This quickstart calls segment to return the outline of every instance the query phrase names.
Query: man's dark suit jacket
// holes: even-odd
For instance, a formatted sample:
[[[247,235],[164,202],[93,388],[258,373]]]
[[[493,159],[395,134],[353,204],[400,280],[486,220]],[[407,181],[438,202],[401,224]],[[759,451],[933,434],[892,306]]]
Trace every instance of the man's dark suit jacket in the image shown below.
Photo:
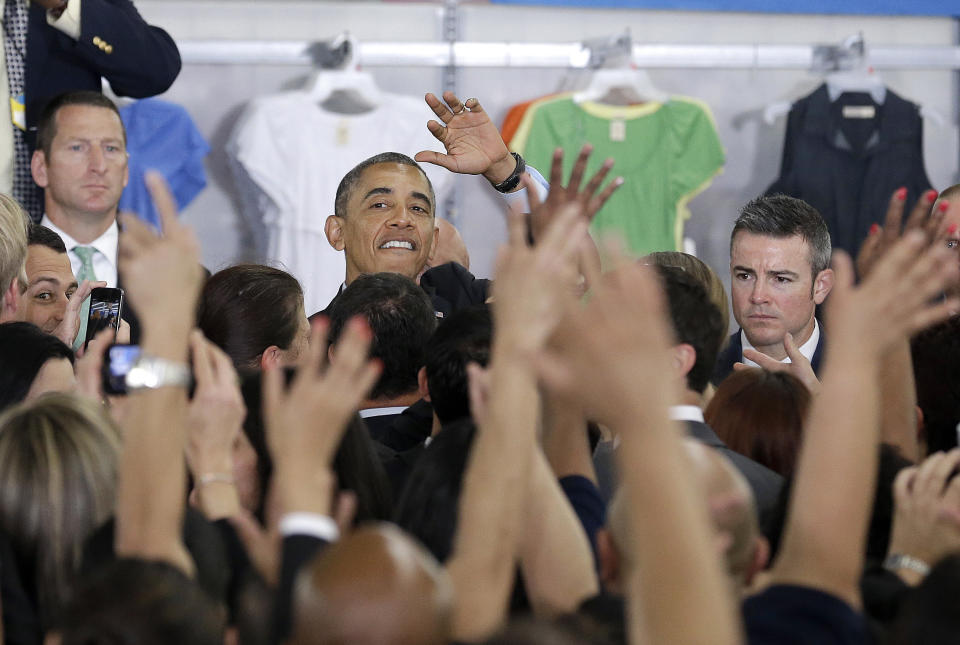
[[[742,362],[742,353],[741,330],[739,330],[730,336],[727,346],[718,356],[711,382],[714,386],[718,386],[733,371],[735,362]],[[811,361],[811,366],[815,373],[819,374],[821,360],[824,352],[825,342],[824,328],[821,323],[819,340]]]
[[[37,121],[44,105],[51,98],[65,92],[76,90],[101,91],[101,77],[107,78],[115,95],[141,98],[156,95],[168,90],[181,69],[180,54],[174,41],[163,29],[148,25],[139,14],[130,0],[83,0],[81,8],[80,39],[76,40],[46,23],[46,10],[32,2],[29,9],[25,83],[25,98],[29,145],[33,147]]]
[[[784,481],[780,475],[760,464],[728,448],[707,424],[697,421],[685,421],[689,436],[722,453],[746,479],[752,490],[757,506],[758,514],[762,525],[767,516],[777,507],[779,497]],[[614,452],[611,448],[612,442],[605,442],[600,444],[594,455],[594,462],[602,495],[608,503],[615,491],[617,478],[615,472],[616,466]]]
[[[430,269],[421,276],[420,285],[430,297],[438,318],[442,319],[456,311],[466,307],[485,303],[489,296],[491,280],[477,278],[461,265],[451,262]],[[332,307],[340,296],[339,292],[324,309],[310,316],[311,323],[316,316],[328,315]]]

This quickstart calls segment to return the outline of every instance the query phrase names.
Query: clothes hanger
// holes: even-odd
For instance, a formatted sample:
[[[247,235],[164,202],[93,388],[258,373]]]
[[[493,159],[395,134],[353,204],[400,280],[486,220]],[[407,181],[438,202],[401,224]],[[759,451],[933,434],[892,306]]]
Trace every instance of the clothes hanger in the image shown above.
[[[824,78],[830,102],[835,102],[844,92],[868,93],[876,104],[881,105],[885,102],[887,89],[885,83],[869,62],[862,33],[847,37],[839,46],[820,46],[814,52],[814,59],[812,67],[815,71],[828,72]],[[763,119],[768,125],[772,125],[780,118],[786,115],[792,107],[792,102],[780,101],[768,105],[763,111]]]
[[[608,69],[599,69],[594,72],[587,87],[580,92],[575,93],[573,99],[575,103],[581,103],[587,101],[619,105],[633,103],[655,102],[662,103],[669,100],[669,95],[655,86],[646,71],[628,67]]]
[[[363,111],[373,110],[382,103],[382,92],[377,86],[371,74],[361,70],[355,59],[356,41],[348,34],[340,34],[328,47],[335,57],[339,54],[343,64],[338,68],[332,69],[320,67],[304,87],[312,102],[322,106],[337,99],[338,104],[354,104]],[[321,65],[326,62],[315,55]],[[338,110],[354,112],[355,110]]]

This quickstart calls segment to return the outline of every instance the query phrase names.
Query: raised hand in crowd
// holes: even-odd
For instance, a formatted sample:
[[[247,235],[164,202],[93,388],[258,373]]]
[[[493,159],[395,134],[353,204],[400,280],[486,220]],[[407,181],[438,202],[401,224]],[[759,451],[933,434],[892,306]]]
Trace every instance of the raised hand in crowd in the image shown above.
[[[906,188],[899,188],[891,197],[883,225],[874,225],[861,246],[856,259],[856,270],[861,279],[865,278],[879,259],[907,232],[915,230],[924,230],[931,239],[942,232],[939,229],[944,215],[949,208],[949,203],[941,200],[935,211],[931,210],[937,199],[937,191],[933,190],[926,191],[915,203],[905,223],[903,217],[907,192]]]
[[[898,447],[904,456],[914,461],[922,460],[918,429],[916,386],[913,371],[908,337],[892,347],[885,357],[881,372],[882,376],[882,440]],[[945,244],[946,238],[956,233],[942,228],[943,218],[950,205],[943,199],[933,208],[937,198],[937,191],[931,190],[923,194],[914,205],[905,223],[903,217],[905,206],[906,189],[901,188],[891,196],[883,226],[874,226],[858,253],[855,265],[861,279],[865,279],[879,259],[906,233],[916,230],[923,231],[929,239]]]
[[[946,556],[960,551],[960,478],[955,477],[960,463],[960,448],[946,453],[937,453],[927,458],[922,464],[901,470],[894,484],[894,516],[886,566],[892,570],[908,584],[917,585],[925,576],[925,572]]]
[[[953,302],[931,302],[957,275],[957,265],[948,261],[949,249],[931,244],[921,231],[910,231],[876,261],[863,283],[854,287],[853,262],[842,252],[834,257],[836,281],[827,313],[827,330],[830,337],[820,395],[816,397],[806,423],[782,546],[770,575],[775,585],[794,585],[823,592],[857,609],[860,605],[859,581],[863,566],[865,538],[877,468],[877,448],[880,438],[880,370],[884,354],[911,334],[948,316]]]
[[[328,367],[326,359],[327,322],[314,323],[308,348],[299,363],[296,376],[288,388],[284,387],[284,371],[278,368],[265,370],[263,380],[263,403],[268,445],[275,468],[272,484],[281,513],[308,512],[331,517],[331,501],[335,485],[331,462],[350,419],[375,383],[381,369],[379,363],[367,358],[372,337],[369,328],[361,318],[349,322]]]
[[[680,399],[673,379],[663,377],[673,369],[669,325],[656,276],[646,267],[621,260],[620,265],[605,276],[593,279],[594,291],[587,306],[569,302],[564,317],[539,361],[541,374],[552,390],[578,403],[589,418],[596,419],[621,437],[620,456],[622,485],[628,507],[628,544],[624,546],[632,569],[626,573],[630,643],[694,643],[731,644],[740,642],[737,613],[715,550],[704,499],[689,476],[689,467],[681,445],[681,433],[668,418],[667,403]],[[698,620],[689,620],[692,611]]]
[[[530,233],[533,240],[537,240],[550,221],[550,216],[558,212],[563,205],[570,203],[577,204],[586,219],[591,220],[615,192],[624,182],[623,177],[616,177],[601,189],[603,184],[614,164],[612,157],[606,159],[598,170],[584,184],[586,169],[593,147],[586,143],[579,152],[567,183],[563,182],[563,167],[564,153],[562,147],[554,150],[549,180],[550,188],[546,198],[542,203],[529,176],[524,177],[525,185],[529,188],[528,197],[530,208]]]
[[[528,503],[526,492],[535,454],[539,409],[534,359],[559,321],[568,292],[563,275],[573,276],[576,250],[587,228],[577,208],[569,205],[558,216],[538,247],[527,247],[524,219],[518,214],[509,214],[509,242],[498,257],[494,286],[493,311],[495,333],[489,366],[489,388],[485,397],[478,395],[478,383],[471,386],[473,404],[479,408],[478,430],[464,477],[453,553],[446,566],[455,589],[453,635],[456,640],[477,641],[496,631],[505,620],[523,533],[523,515]],[[479,371],[470,369],[471,379],[475,382]]]
[[[246,412],[236,371],[229,356],[205,338],[199,330],[194,330],[190,337],[191,360],[196,387],[189,405],[187,418],[188,428],[186,451],[187,463],[193,479],[194,489],[191,499],[210,521],[232,517],[240,512],[240,502],[234,471],[234,450]]]
[[[189,572],[193,565],[182,544],[180,530],[186,496],[184,450],[186,441],[187,387],[189,337],[202,279],[198,244],[193,232],[178,220],[174,200],[160,175],[147,174],[147,184],[159,212],[163,236],[158,236],[149,226],[130,215],[121,215],[123,230],[120,236],[119,264],[129,302],[136,308],[143,325],[142,354],[148,360],[142,367],[149,372],[148,387],[128,394],[128,408],[124,418],[124,445],[119,472],[116,525],[116,553],[121,556],[165,560]]]
[[[440,121],[430,120],[427,125],[429,130],[444,146],[446,154],[433,151],[420,151],[415,156],[415,160],[441,166],[453,172],[464,174],[482,174],[491,184],[496,185],[508,179],[516,168],[517,163],[501,137],[497,128],[476,98],[470,98],[462,103],[452,91],[443,92],[442,101],[432,93],[426,94],[425,99]]]

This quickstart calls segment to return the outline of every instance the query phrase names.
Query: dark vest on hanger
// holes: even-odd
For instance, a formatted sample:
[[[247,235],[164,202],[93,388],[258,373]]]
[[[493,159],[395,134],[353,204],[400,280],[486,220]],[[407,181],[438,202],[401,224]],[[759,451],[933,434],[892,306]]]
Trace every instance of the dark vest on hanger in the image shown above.
[[[908,188],[907,204],[912,205],[931,185],[924,168],[922,149],[922,120],[918,106],[887,90],[883,104],[877,104],[868,93],[847,92],[831,102],[825,83],[811,94],[795,103],[789,113],[780,176],[767,190],[767,194],[781,193],[804,200],[820,212],[829,227],[834,248],[844,249],[854,257],[873,223],[882,223],[892,194],[900,187]]]

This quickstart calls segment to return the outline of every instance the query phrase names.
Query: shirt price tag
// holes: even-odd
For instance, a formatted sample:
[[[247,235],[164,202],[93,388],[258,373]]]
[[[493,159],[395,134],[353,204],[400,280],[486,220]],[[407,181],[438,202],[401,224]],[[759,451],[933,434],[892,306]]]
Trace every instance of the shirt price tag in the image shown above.
[[[24,100],[24,94],[22,93],[16,96],[10,96],[10,102],[11,118],[13,125],[23,131],[26,131],[25,109]]]
[[[336,129],[336,144],[339,146],[346,146],[349,144],[350,136],[350,126],[348,120],[340,120]]]
[[[615,119],[610,122],[610,140],[614,142],[622,142],[626,140],[626,123],[624,119]]]
[[[850,119],[873,119],[876,115],[876,110],[875,106],[871,105],[858,106],[852,105],[846,105],[848,106],[843,106],[842,113],[843,118]]]

